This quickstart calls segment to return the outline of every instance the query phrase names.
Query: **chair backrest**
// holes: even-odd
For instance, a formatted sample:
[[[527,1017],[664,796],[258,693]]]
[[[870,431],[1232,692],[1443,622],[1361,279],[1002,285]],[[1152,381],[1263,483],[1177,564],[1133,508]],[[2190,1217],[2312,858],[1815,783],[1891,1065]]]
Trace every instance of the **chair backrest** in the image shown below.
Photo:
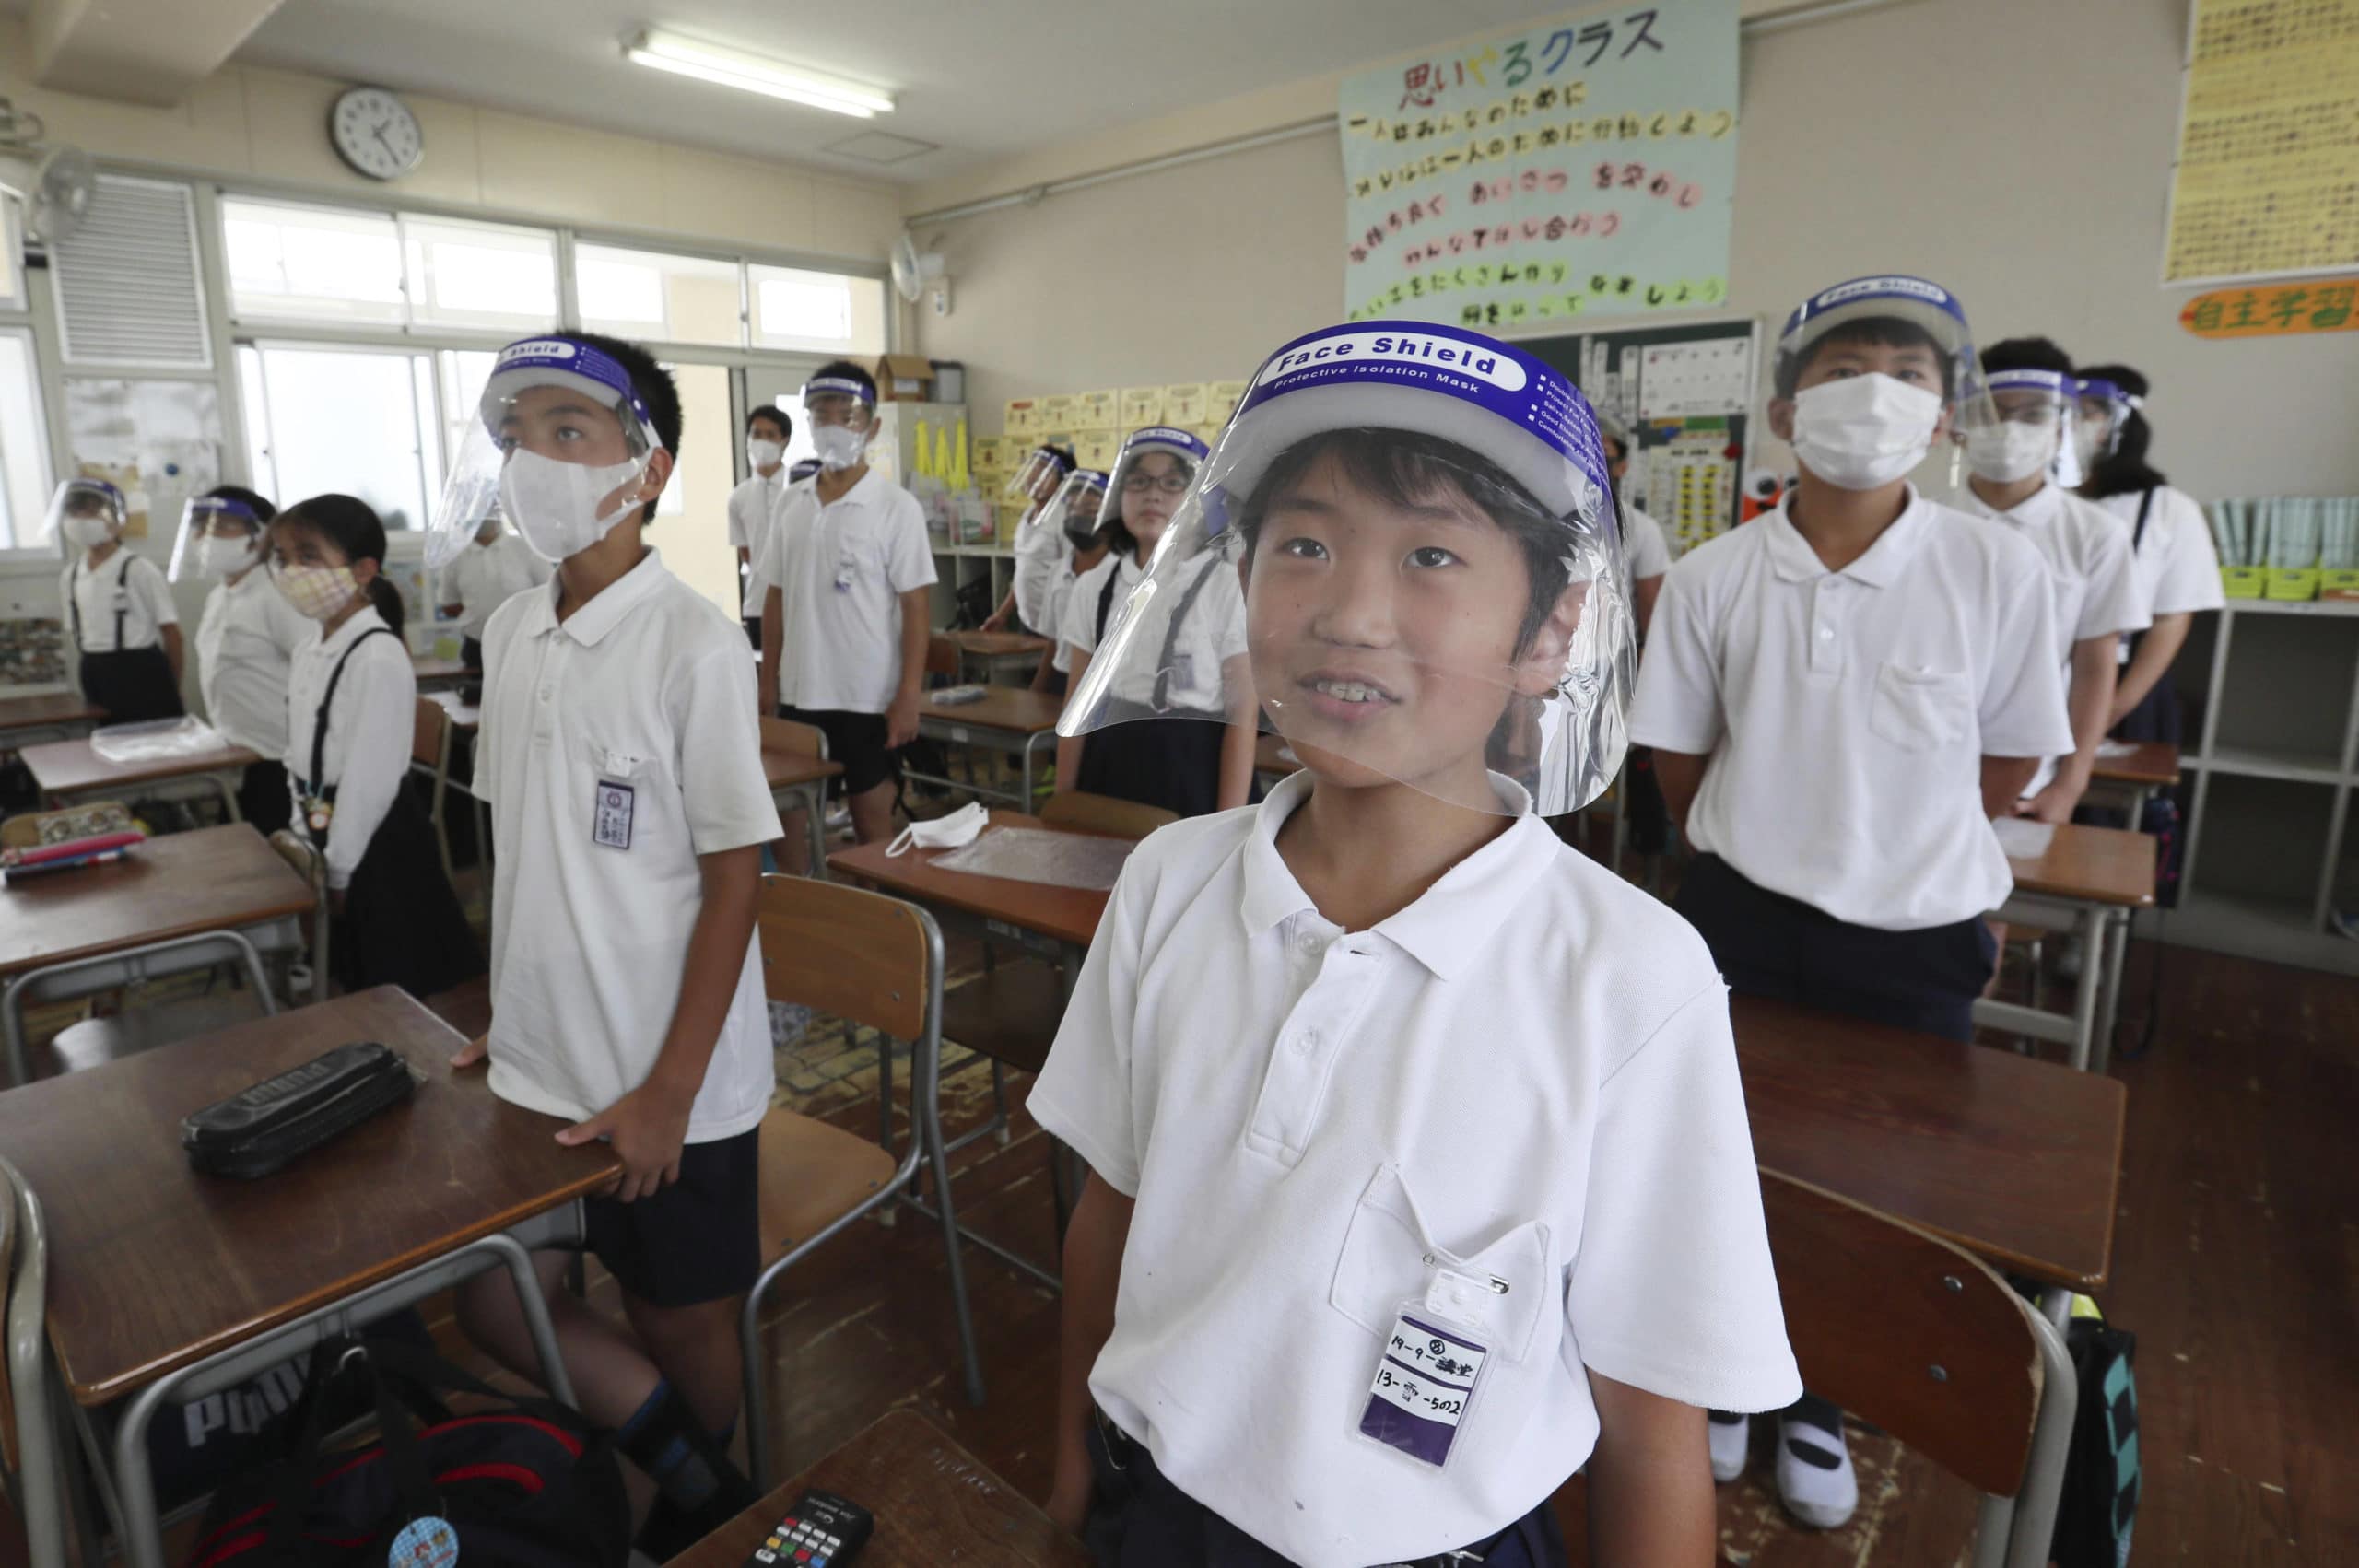
[[[323,887],[326,869],[323,853],[291,829],[282,828],[270,835],[270,844],[290,868],[317,892]]]
[[[939,930],[925,910],[901,900],[844,884],[774,873],[764,877],[757,924],[767,994],[772,1000],[794,1001],[877,1029],[904,1041],[916,1041],[938,1014],[943,948]]]
[[[1802,1181],[1763,1169],[1760,1177],[1770,1246],[1786,1311],[1786,1328],[1805,1387],[1884,1430],[1989,1495],[2013,1496],[2024,1481],[2043,1386],[2043,1364],[2029,1305],[1972,1255],[1919,1229]]]
[[[765,751],[814,757],[823,761],[829,759],[826,733],[817,727],[793,720],[767,716],[760,719],[761,748]]]
[[[0,1214],[5,1214],[12,1235],[11,1255],[0,1271],[0,1425],[11,1475],[16,1477],[15,1495],[31,1568],[66,1568],[65,1495],[55,1442],[62,1430],[53,1418],[44,1375],[47,1245],[44,1220],[36,1198],[15,1167],[0,1158]]]
[[[930,637],[924,672],[930,676],[944,676],[955,681],[961,674],[961,656],[957,642],[947,635],[936,632]]]
[[[448,710],[432,697],[421,696],[416,699],[413,733],[412,762],[440,773],[445,764],[451,723]]]
[[[1134,839],[1142,838],[1158,828],[1180,820],[1177,813],[1162,808],[1087,791],[1060,790],[1046,802],[1039,813],[1042,822],[1050,827]]]
[[[15,1189],[5,1171],[0,1171],[0,1346],[5,1346],[8,1299],[13,1288],[19,1235]],[[0,1353],[0,1469],[12,1476],[19,1470],[20,1458],[11,1372],[6,1356]]]

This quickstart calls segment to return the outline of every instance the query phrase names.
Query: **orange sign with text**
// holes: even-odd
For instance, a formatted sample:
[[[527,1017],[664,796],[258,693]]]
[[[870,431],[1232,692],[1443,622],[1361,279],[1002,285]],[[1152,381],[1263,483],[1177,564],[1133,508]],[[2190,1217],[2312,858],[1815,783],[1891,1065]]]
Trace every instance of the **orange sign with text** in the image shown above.
[[[2192,298],[2179,312],[2179,323],[2192,334],[2207,338],[2320,333],[2359,329],[2359,317],[2354,317],[2354,304],[2359,302],[2359,275],[2212,290]]]

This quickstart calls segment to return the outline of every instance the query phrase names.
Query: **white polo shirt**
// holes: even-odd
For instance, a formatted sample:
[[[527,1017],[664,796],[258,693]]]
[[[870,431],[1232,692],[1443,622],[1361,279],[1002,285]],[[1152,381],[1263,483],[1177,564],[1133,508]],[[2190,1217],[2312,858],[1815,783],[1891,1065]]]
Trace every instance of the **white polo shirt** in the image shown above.
[[[291,661],[284,764],[292,778],[337,788],[325,850],[327,885],[335,890],[346,887],[408,775],[415,726],[417,696],[415,672],[405,645],[373,607],[358,611],[329,638],[322,638],[323,624],[311,622],[308,638]],[[323,704],[334,684],[319,779],[311,778],[312,752]]]
[[[771,841],[782,833],[760,760],[753,675],[741,627],[670,573],[651,548],[632,570],[559,624],[554,587],[513,598],[496,613],[484,637],[485,688],[474,790],[491,803],[498,843],[492,910],[490,1085],[503,1099],[577,1121],[603,1111],[647,1080],[679,1001],[689,938],[702,901],[700,856]],[[726,1139],[757,1126],[767,1111],[773,1083],[770,1038],[757,955],[751,941],[687,1134],[690,1143]]]
[[[316,636],[319,625],[294,609],[272,581],[266,569],[257,565],[234,581],[217,581],[205,597],[195,638],[201,691],[211,723],[227,738],[266,757],[283,757],[288,744],[289,680],[294,654]]]
[[[933,584],[936,575],[922,512],[913,496],[871,471],[834,502],[822,506],[814,482],[790,487],[779,506],[765,550],[762,580],[781,592],[783,623],[779,696],[781,703],[809,710],[885,713],[898,694],[901,673],[899,594]]]
[[[1687,552],[1667,576],[1641,663],[1629,729],[1633,743],[1710,756],[1686,829],[1696,848],[1716,853],[1747,879],[1854,924],[1897,931],[1953,923],[1997,908],[2013,885],[2006,860],[1982,811],[1980,757],[2046,757],[2071,750],[2071,739],[2054,661],[2053,600],[2038,554],[1996,524],[1934,504],[1911,488],[1907,508],[1867,552],[1839,573],[1829,572],[1781,508]]]
[[[1131,647],[1136,651],[1118,675],[1110,695],[1121,701],[1149,706],[1166,671],[1164,654],[1168,649],[1167,708],[1226,714],[1224,662],[1248,652],[1246,607],[1236,567],[1215,551],[1205,551],[1163,585],[1145,607],[1146,620]],[[1110,578],[1117,585],[1105,628],[1110,638],[1142,574],[1133,552],[1109,556],[1073,582],[1067,591],[1060,641],[1093,656],[1098,648],[1097,612],[1104,588]],[[1177,638],[1171,632],[1173,617],[1180,617]]]
[[[759,618],[766,586],[757,574],[778,507],[789,484],[784,467],[772,475],[753,474],[732,490],[726,501],[730,545],[747,550],[748,574],[741,614],[747,619]]]
[[[1069,674],[1072,668],[1073,647],[1062,635],[1065,614],[1074,588],[1087,571],[1076,571],[1073,566],[1073,553],[1068,543],[1064,558],[1057,564],[1050,576],[1046,591],[1047,598],[1041,627],[1053,642],[1050,663],[1053,670]],[[1095,603],[1093,600],[1090,614],[1092,618],[1091,632],[1095,631]]]
[[[1019,525],[1015,538],[1012,585],[1018,617],[1025,628],[1054,637],[1058,625],[1055,615],[1055,582],[1061,577],[1070,577],[1066,568],[1074,550],[1062,527],[1033,523]]]
[[[2225,604],[2215,541],[2200,503],[2172,486],[2155,488],[2142,533],[2136,525],[2144,493],[2134,492],[2108,497],[2095,503],[2123,521],[2133,541],[2132,570],[2147,617],[2220,609]],[[2120,658],[2126,662],[2130,655],[2125,638]]]
[[[1666,537],[1661,524],[1649,514],[1635,508],[1624,507],[1621,515],[1624,531],[1624,547],[1630,578],[1634,581],[1662,576],[1670,569],[1672,559]]]
[[[550,580],[555,569],[515,534],[504,532],[487,546],[471,539],[460,555],[442,569],[440,604],[462,604],[461,629],[463,636],[479,640],[492,614],[508,598]]]
[[[1183,821],[1144,840],[1121,874],[1029,1107],[1134,1204],[1110,1334],[1090,1376],[1096,1401],[1185,1492],[1274,1550],[1312,1568],[1352,1568],[1435,1554],[1496,1532],[1543,1501],[1584,1463],[1599,1433],[1589,1370],[1694,1405],[1749,1411],[1781,1407],[1800,1392],[1770,1262],[1723,987],[1696,933],[1668,909],[1556,841],[1511,782],[1494,780],[1519,818],[1394,917],[1352,934],[1320,916],[1275,849],[1275,832],[1313,785],[1298,772],[1258,806]],[[1443,1469],[1358,1435],[1394,1314],[1445,1270],[1498,1281],[1479,1308],[1489,1359]]]
[[[87,552],[77,552],[60,578],[62,601],[66,603],[69,631],[78,613],[80,651],[96,654],[158,646],[161,626],[177,625],[177,611],[164,573],[151,561],[123,545],[95,570],[87,567]],[[121,641],[117,641],[117,610],[122,612]]]

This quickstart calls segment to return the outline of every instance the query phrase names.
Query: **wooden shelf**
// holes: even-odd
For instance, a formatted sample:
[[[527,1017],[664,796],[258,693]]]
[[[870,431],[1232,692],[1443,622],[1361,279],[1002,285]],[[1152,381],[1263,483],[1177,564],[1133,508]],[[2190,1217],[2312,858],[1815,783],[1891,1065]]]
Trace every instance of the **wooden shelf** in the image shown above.
[[[2188,892],[2180,907],[2166,912],[2159,931],[2170,944],[2186,944],[2258,960],[2359,976],[2359,942],[2311,925],[2309,903],[2199,890]],[[2154,934],[2153,915],[2140,916],[2140,935]]]
[[[2279,752],[2260,749],[2223,747],[2205,756],[2183,755],[2179,761],[2183,771],[2210,771],[2228,775],[2336,786],[2353,781],[2341,769],[2339,757],[2326,754]]]

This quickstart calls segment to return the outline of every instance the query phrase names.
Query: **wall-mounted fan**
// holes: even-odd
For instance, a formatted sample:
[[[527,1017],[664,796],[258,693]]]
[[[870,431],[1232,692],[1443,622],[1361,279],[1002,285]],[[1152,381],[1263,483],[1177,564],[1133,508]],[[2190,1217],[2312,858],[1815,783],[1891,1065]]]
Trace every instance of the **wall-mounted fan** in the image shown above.
[[[87,213],[91,198],[96,173],[92,159],[81,148],[45,141],[40,116],[14,110],[5,99],[0,99],[0,189],[21,205],[30,236],[45,242],[56,242],[70,236]]]
[[[931,291],[935,314],[945,316],[950,313],[950,284],[945,273],[945,258],[938,252],[921,252],[913,236],[905,229],[895,241],[891,253],[891,270],[894,286],[903,300],[914,304]]]

